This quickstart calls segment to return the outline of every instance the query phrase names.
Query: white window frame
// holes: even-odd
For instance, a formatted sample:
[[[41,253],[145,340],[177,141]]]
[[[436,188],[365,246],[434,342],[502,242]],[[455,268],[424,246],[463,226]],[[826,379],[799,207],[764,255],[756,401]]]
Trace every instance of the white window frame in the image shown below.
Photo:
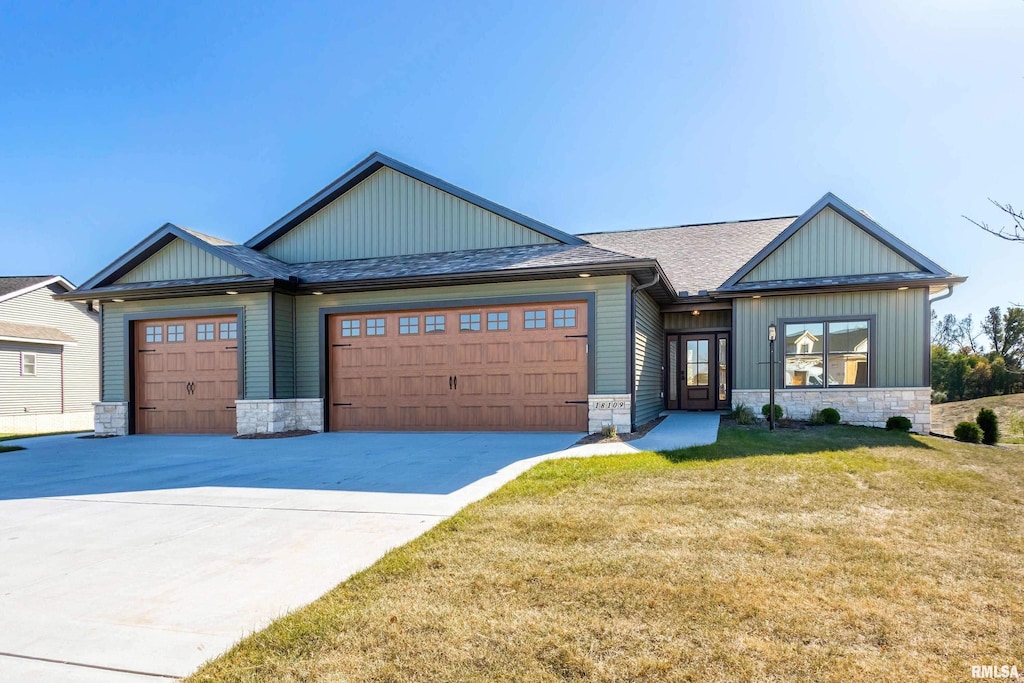
[[[37,376],[37,370],[38,354],[34,352],[29,352],[21,351],[21,376],[28,377],[33,377]],[[26,365],[31,365],[31,373],[26,370]],[[30,362],[26,361],[31,358]]]

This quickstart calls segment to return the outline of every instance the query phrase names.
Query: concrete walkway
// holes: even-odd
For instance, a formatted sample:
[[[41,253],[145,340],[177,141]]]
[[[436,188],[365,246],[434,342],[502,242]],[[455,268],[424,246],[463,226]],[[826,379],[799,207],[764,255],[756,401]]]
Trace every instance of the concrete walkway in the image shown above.
[[[320,596],[350,575],[372,564],[391,548],[407,543],[466,505],[484,497],[542,460],[679,447],[716,440],[717,414],[673,414],[645,438],[631,443],[571,447],[579,434],[324,434],[292,439],[240,441],[224,437],[130,437],[89,441],[65,435],[20,441],[28,450],[0,455],[0,681],[172,681],[229,648],[238,639]]]

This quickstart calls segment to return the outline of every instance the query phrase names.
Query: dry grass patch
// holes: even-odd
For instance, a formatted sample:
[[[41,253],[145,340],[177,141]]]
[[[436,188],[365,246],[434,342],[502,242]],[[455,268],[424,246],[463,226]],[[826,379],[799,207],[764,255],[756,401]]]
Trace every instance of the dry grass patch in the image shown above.
[[[999,418],[1001,437],[1000,444],[1011,446],[1024,444],[1024,393],[994,396],[971,400],[936,404],[931,407],[933,424],[932,429],[937,433],[952,436],[955,426],[962,421],[974,422],[982,408],[988,408],[994,411]]]
[[[1020,589],[1024,582],[1024,459],[1009,451],[853,427],[798,431],[723,430],[718,444],[661,455],[647,454],[547,462],[346,582],[313,604],[272,624],[194,674],[188,681],[259,681],[722,680],[968,680],[970,663],[1024,664],[1024,603]]]

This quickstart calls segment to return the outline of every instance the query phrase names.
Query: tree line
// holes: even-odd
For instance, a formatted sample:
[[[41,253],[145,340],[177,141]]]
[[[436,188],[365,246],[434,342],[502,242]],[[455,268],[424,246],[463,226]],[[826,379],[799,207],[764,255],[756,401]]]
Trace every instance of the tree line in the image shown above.
[[[997,306],[990,309],[976,330],[971,314],[959,319],[951,313],[940,318],[933,312],[933,340],[931,356],[931,377],[934,402],[955,401],[1020,392],[1024,391],[1024,307],[1011,306],[1004,312]]]

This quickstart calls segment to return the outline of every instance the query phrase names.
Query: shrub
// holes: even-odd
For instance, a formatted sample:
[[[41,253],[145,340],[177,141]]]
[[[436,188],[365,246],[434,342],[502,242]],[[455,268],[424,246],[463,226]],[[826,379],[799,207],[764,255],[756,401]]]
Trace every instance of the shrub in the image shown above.
[[[947,395],[944,391],[934,390],[931,393],[931,404],[938,404],[943,403],[947,400]]]
[[[612,424],[605,424],[602,428],[602,435],[606,438],[613,438],[617,436],[617,427]]]
[[[822,416],[821,411],[817,410],[813,410],[811,414],[808,421],[810,425],[815,426],[821,426],[825,424],[825,420]]]
[[[749,425],[753,423],[755,418],[752,409],[744,403],[740,403],[735,406],[730,415],[740,425]]]
[[[775,421],[777,422],[782,419],[784,415],[784,411],[781,405],[775,404],[774,407]],[[764,404],[761,409],[762,415],[767,419],[769,416],[770,404]]]
[[[839,411],[830,407],[831,408],[826,408],[820,411],[822,418],[826,424],[834,425],[839,424],[841,417]]]
[[[999,439],[999,435],[998,418],[992,410],[987,408],[982,408],[979,412],[976,420],[977,424],[981,429],[983,434],[982,438],[982,442],[989,445],[994,445]]]
[[[954,428],[954,435],[957,441],[972,443],[980,443],[981,439],[981,430],[978,425],[972,422],[961,422]]]
[[[909,432],[912,427],[912,423],[910,419],[904,416],[897,415],[889,418],[886,423],[886,429],[892,431],[900,431]]]
[[[1009,421],[1011,434],[1012,433],[1024,435],[1024,413],[1015,413],[1010,415]]]

